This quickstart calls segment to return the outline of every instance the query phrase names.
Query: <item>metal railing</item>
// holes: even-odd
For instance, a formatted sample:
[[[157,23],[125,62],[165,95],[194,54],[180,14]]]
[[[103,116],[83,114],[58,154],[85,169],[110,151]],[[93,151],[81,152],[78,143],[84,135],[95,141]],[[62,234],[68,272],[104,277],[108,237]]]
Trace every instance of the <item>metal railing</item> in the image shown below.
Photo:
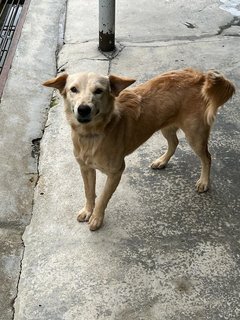
[[[21,13],[24,0],[8,0],[6,1],[2,1],[0,5],[0,60],[0,74],[1,72],[8,53],[19,18]]]
[[[8,74],[17,45],[21,32],[22,27],[24,22],[29,5],[31,0],[0,0],[0,97],[1,97],[3,90]]]

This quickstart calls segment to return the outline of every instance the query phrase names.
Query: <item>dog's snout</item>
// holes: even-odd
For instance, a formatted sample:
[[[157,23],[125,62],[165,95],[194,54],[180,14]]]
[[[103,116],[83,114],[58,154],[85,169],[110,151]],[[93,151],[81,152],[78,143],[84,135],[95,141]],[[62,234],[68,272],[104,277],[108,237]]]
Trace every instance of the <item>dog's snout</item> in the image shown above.
[[[91,111],[91,108],[87,105],[80,105],[78,108],[78,113],[81,117],[85,117],[90,115]]]

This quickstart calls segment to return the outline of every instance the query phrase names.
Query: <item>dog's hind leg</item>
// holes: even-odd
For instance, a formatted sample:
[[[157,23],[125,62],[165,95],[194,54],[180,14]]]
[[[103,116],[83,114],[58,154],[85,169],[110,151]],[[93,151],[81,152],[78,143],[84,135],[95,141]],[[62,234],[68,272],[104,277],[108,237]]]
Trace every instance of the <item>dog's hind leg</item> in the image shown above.
[[[211,162],[211,156],[208,150],[208,140],[209,136],[210,128],[204,128],[204,124],[201,128],[197,128],[193,131],[187,130],[185,130],[185,134],[188,141],[191,147],[197,156],[200,158],[201,162],[201,174],[199,179],[196,183],[196,188],[199,193],[201,193],[207,191],[209,187],[209,181]]]
[[[177,137],[176,132],[178,128],[174,127],[168,127],[161,129],[161,131],[163,135],[166,139],[168,143],[168,148],[166,152],[160,157],[151,163],[151,168],[156,169],[161,169],[165,167],[170,159],[174,153],[176,149],[179,142]]]

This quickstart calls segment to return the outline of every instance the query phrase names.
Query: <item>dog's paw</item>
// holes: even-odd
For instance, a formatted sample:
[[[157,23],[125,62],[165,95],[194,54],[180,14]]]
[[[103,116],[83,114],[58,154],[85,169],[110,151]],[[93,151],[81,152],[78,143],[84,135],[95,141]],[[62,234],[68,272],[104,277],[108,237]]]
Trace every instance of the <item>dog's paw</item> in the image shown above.
[[[90,218],[88,224],[89,222],[89,229],[92,231],[94,231],[100,228],[102,224],[103,220],[103,218],[101,215],[100,217],[93,214]]]
[[[167,164],[168,163],[160,158],[152,162],[150,167],[153,169],[162,169],[166,167]]]
[[[199,179],[196,184],[196,188],[198,193],[202,193],[207,191],[209,189],[208,182],[205,182],[200,179]]]
[[[85,207],[81,210],[80,209],[79,215],[78,213],[77,220],[80,222],[90,221],[89,220],[92,214],[92,211],[87,210]]]

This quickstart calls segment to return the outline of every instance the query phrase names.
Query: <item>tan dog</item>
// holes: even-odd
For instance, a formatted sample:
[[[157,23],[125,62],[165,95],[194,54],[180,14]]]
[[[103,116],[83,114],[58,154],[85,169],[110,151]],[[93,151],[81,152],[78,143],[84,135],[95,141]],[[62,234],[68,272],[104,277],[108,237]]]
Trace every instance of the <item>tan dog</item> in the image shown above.
[[[222,75],[216,71],[211,71],[204,73],[190,69],[167,72],[144,83],[130,90],[123,90],[136,80],[111,75],[103,76],[92,73],[82,73],[71,75],[63,74],[44,83],[45,86],[58,88],[64,99],[66,115],[72,129],[72,137],[74,148],[74,154],[80,166],[85,188],[86,203],[78,216],[78,221],[89,221],[91,230],[96,230],[101,226],[107,204],[118,185],[125,167],[124,158],[148,139],[156,131],[161,130],[168,143],[168,151],[152,163],[151,167],[157,169],[165,167],[174,153],[178,143],[176,132],[179,128],[183,130],[190,145],[201,160],[201,175],[196,185],[198,193],[208,190],[211,159],[208,149],[208,140],[211,127],[218,107],[225,103],[235,92],[234,85]],[[95,205],[95,194],[96,168],[107,175],[107,180],[103,191]]]

